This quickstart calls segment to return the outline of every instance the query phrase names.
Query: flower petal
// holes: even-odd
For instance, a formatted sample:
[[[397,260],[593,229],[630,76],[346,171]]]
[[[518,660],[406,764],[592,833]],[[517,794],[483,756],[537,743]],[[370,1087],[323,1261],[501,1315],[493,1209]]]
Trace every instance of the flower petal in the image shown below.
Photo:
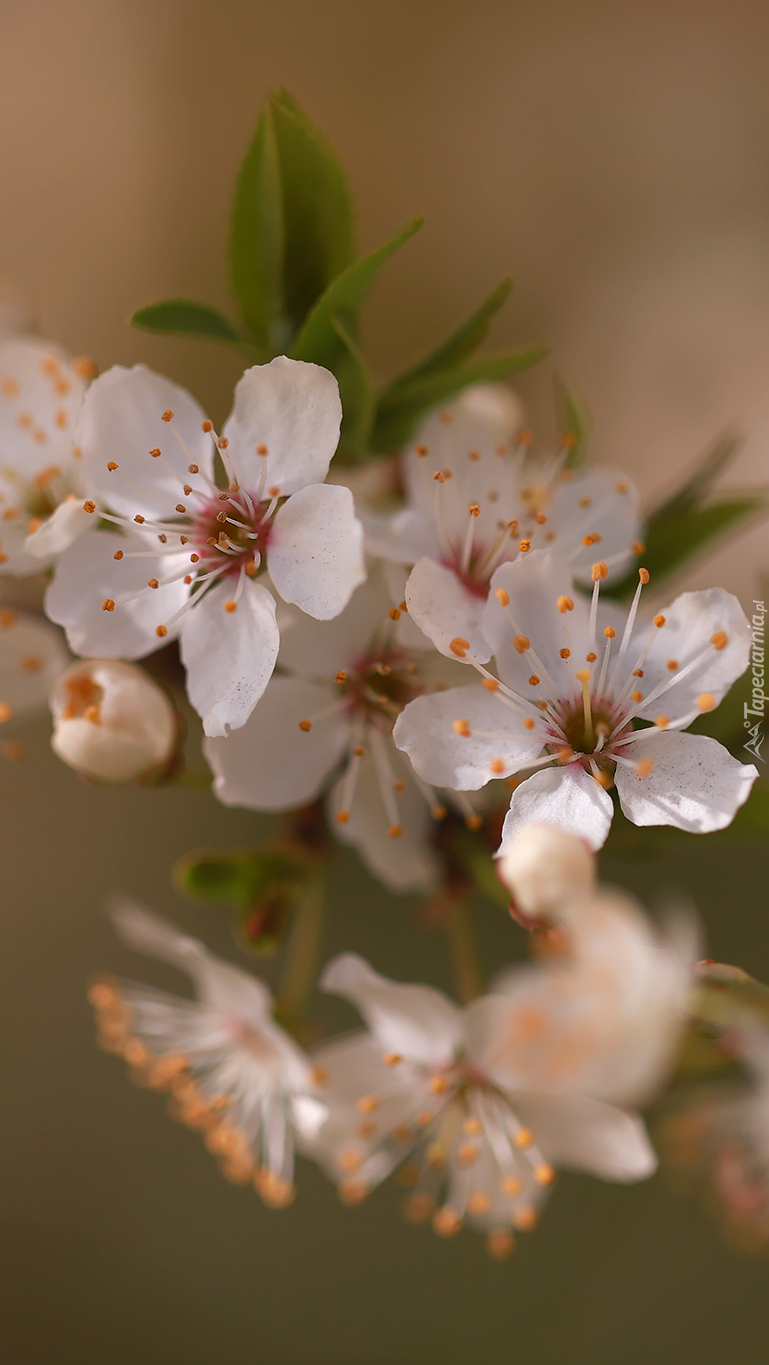
[[[534,760],[542,749],[542,738],[535,733],[529,735],[518,716],[477,683],[420,697],[408,704],[396,722],[393,735],[397,747],[408,754],[418,774],[431,784],[462,790],[478,790],[494,777],[509,776]],[[467,737],[457,733],[453,722],[468,721],[470,733]],[[491,739],[480,737],[472,732],[476,729],[493,733],[499,737]],[[499,759],[503,768],[491,768],[492,761]]]
[[[663,693],[639,710],[640,715],[651,720],[664,713],[673,721],[697,710],[697,696],[708,692],[719,702],[736,679],[744,673],[748,663],[751,641],[751,627],[737,598],[719,587],[703,591],[682,593],[662,614],[665,624],[659,628],[646,624],[634,633],[627,657],[630,668],[651,633],[653,637],[651,647],[643,663],[643,693],[649,697],[659,684],[671,683]],[[722,632],[728,638],[724,648],[711,650],[702,663],[680,682],[672,683],[676,670],[672,664],[681,669],[706,651],[713,636]]]
[[[322,686],[294,678],[273,676],[258,704],[242,727],[225,737],[204,740],[204,756],[215,774],[214,793],[223,804],[267,811],[280,811],[307,804],[316,798],[343,755],[349,734],[349,722],[342,712],[317,721],[309,731],[300,730],[299,724],[326,708],[337,699],[332,686]]]
[[[279,660],[281,666],[298,672],[308,679],[331,681],[339,670],[348,670],[368,653],[372,638],[382,630],[391,602],[380,575],[375,573],[369,580],[358,587],[341,613],[332,620],[317,621],[295,607],[288,607],[280,612],[281,643]]]
[[[655,728],[647,734],[641,731],[638,743],[625,749],[629,757],[648,758],[656,765],[644,778],[633,770],[618,766],[615,779],[621,807],[628,819],[641,826],[669,825],[696,833],[705,833],[728,826],[749,795],[758,772],[754,765],[742,765],[714,738],[677,732],[666,733]]]
[[[342,412],[337,381],[329,371],[318,365],[277,356],[269,364],[248,368],[237,385],[233,410],[223,432],[230,443],[241,483],[252,491],[259,486],[266,463],[265,487],[279,487],[282,497],[324,481],[338,443]],[[256,454],[259,446],[266,447],[266,455]]]
[[[397,766],[398,777],[406,785],[393,797],[401,833],[397,838],[390,835],[391,817],[385,807],[373,757],[363,759],[348,820],[341,825],[336,818],[341,806],[344,779],[340,778],[328,800],[329,822],[339,840],[354,846],[370,872],[392,890],[401,893],[429,889],[435,882],[437,874],[437,859],[430,840],[433,822],[426,799],[417,787],[409,764],[405,761]]]
[[[189,562],[185,554],[168,558],[130,558],[131,552],[147,552],[153,548],[149,540],[139,534],[122,536],[100,531],[90,531],[72,544],[59,559],[53,581],[46,592],[45,609],[49,619],[65,627],[70,648],[77,654],[105,657],[139,658],[154,651],[163,643],[155,632],[184,604],[189,591],[180,578],[164,586],[162,580],[172,575]],[[155,574],[162,584],[156,591],[148,588],[148,579]],[[143,588],[148,589],[128,602],[120,602],[121,595],[138,592]],[[114,610],[102,610],[105,600],[115,601]],[[124,556],[120,563],[115,563],[115,553],[122,549]],[[168,639],[178,633],[171,627]]]
[[[58,505],[55,509],[24,542],[24,557],[30,567],[39,570],[48,566],[81,535],[93,527],[93,516],[86,512],[80,500],[71,495]]]
[[[338,616],[349,601],[354,589],[366,579],[363,551],[363,530],[355,515],[352,495],[346,487],[316,484],[296,492],[278,511],[275,517],[267,551],[269,572],[276,589],[286,602],[293,603],[318,620],[328,620]]]
[[[267,589],[257,582],[247,581],[234,611],[227,610],[225,604],[232,599],[231,584],[224,582],[210,589],[189,611],[183,621],[181,635],[181,657],[187,671],[187,690],[190,701],[202,719],[206,736],[225,736],[229,728],[238,729],[243,726],[262,695],[273,672],[279,647],[279,632],[275,617],[275,601]]]
[[[579,764],[542,769],[515,789],[503,828],[500,852],[506,851],[516,833],[527,823],[541,821],[566,829],[583,838],[594,849],[601,848],[608,834],[613,813],[613,805],[609,794]]]
[[[633,553],[632,546],[641,537],[642,527],[637,491],[624,474],[606,469],[579,473],[559,484],[552,498],[548,515],[548,529],[556,534],[555,553],[565,552],[572,572],[577,579],[590,584],[592,564],[598,559],[608,562],[610,580],[623,574]],[[581,544],[583,537],[597,535],[600,540],[587,546]]]
[[[443,654],[455,659],[450,647],[451,641],[460,637],[468,642],[470,652],[481,662],[487,662],[491,654],[481,629],[481,620],[485,599],[470,593],[453,570],[428,558],[422,558],[415,565],[406,584],[405,597],[410,617]]]
[[[96,380],[87,393],[76,428],[76,442],[82,453],[82,479],[88,495],[121,515],[155,517],[172,515],[185,484],[205,490],[203,479],[188,472],[190,462],[198,465],[202,476],[211,477],[213,466],[213,441],[201,428],[206,415],[194,398],[179,385],[139,364],[130,369],[115,365]],[[185,443],[183,447],[162,414],[167,411],[173,412],[173,425]],[[162,451],[163,459],[149,455],[155,449]],[[119,469],[108,471],[108,462],[115,463]],[[188,505],[194,510],[194,498]]]
[[[26,336],[0,340],[0,445],[3,466],[26,480],[33,480],[35,476],[54,467],[66,476],[73,467],[73,430],[85,388],[85,382],[66,352],[49,342]]]
[[[9,610],[0,612],[0,699],[5,707],[10,707],[15,717],[44,708],[52,686],[70,662],[60,632],[41,617]]]
[[[588,648],[588,609],[581,594],[574,591],[570,572],[547,551],[534,551],[502,566],[492,576],[491,589],[482,619],[482,629],[496,660],[500,675],[509,686],[525,696],[532,692],[528,680],[534,666],[529,655],[519,653],[512,642],[518,633],[527,637],[542,666],[554,681],[554,688],[548,688],[545,694],[563,695],[567,682],[569,691],[580,690],[573,680],[574,660],[584,658]],[[567,664],[559,654],[564,647],[571,649],[572,661]],[[573,604],[570,610],[559,611],[557,603],[564,598]],[[509,606],[502,605],[496,593],[507,594]]]
[[[320,989],[349,999],[360,1012],[383,1050],[436,1066],[450,1061],[462,1039],[462,1011],[439,991],[427,986],[398,983],[381,976],[358,954],[344,953],[327,964],[320,980]]]
[[[642,1120],[636,1115],[584,1096],[556,1096],[528,1093],[514,1096],[515,1112],[520,1121],[530,1128],[543,1155],[555,1165],[588,1172],[606,1180],[629,1183],[648,1178],[656,1170],[658,1162]]]

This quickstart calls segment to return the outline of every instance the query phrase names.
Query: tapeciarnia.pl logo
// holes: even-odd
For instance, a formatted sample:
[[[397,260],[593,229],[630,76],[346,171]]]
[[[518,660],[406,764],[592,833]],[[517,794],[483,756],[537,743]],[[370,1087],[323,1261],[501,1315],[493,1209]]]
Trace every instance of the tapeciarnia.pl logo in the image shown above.
[[[755,758],[765,763],[765,758],[760,751],[765,736],[762,728],[765,715],[766,694],[764,689],[765,679],[765,641],[764,624],[766,612],[764,601],[753,601],[751,663],[751,701],[744,703],[744,727],[749,733],[749,737],[743,747]]]

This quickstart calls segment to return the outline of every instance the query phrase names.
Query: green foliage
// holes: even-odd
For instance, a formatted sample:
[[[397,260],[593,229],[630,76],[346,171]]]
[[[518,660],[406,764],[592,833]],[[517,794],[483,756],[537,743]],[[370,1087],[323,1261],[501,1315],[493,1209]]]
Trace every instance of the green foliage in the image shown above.
[[[346,177],[329,143],[286,89],[279,90],[267,100],[238,176],[230,220],[229,277],[242,323],[237,326],[212,307],[184,299],[168,300],[139,309],[131,323],[153,333],[219,341],[230,346],[249,363],[263,363],[280,354],[322,365],[334,373],[340,386],[344,416],[338,455],[340,463],[354,464],[372,453],[388,454],[405,441],[428,409],[451,398],[469,384],[506,377],[544,358],[547,348],[536,347],[482,360],[470,359],[487,334],[490,323],[509,295],[512,282],[506,278],[459,328],[429,354],[377,394],[360,349],[360,316],[365,300],[383,265],[424,223],[420,215],[408,221],[393,238],[361,259],[355,260],[354,213]]]
[[[265,106],[237,180],[231,218],[229,259],[232,290],[250,334],[269,356],[285,351],[318,297],[354,257],[354,226],[352,205],[345,176],[328,142],[287,92],[279,91]]]
[[[280,946],[293,911],[311,876],[309,861],[298,848],[275,846],[259,850],[196,851],[186,855],[175,864],[173,877],[176,888],[191,899],[205,904],[222,906],[233,912],[236,932],[243,947],[262,954],[275,952]]]
[[[156,334],[171,335],[223,342],[239,350],[247,359],[256,360],[259,354],[253,344],[236,330],[224,315],[207,305],[184,299],[169,299],[140,309],[132,316],[131,323],[136,327]]]
[[[590,419],[583,401],[565,382],[560,376],[554,376],[554,395],[559,434],[567,451],[564,461],[564,468],[576,469],[583,464],[587,453],[587,444],[590,428]]]
[[[424,414],[432,408],[454,397],[469,385],[506,378],[541,361],[550,353],[547,346],[536,346],[507,354],[476,359],[444,370],[429,373],[408,383],[396,382],[380,392],[372,444],[373,453],[385,453],[395,450],[407,440]]]
[[[739,448],[739,437],[727,433],[693,466],[680,485],[660,504],[650,512],[647,521],[645,548],[638,561],[648,569],[655,584],[670,576],[696,555],[749,517],[764,514],[769,510],[769,489],[748,490],[710,503],[705,502],[719,477],[733,460]],[[637,583],[637,568],[632,568],[626,576],[608,589],[612,596],[621,597],[631,594]]]

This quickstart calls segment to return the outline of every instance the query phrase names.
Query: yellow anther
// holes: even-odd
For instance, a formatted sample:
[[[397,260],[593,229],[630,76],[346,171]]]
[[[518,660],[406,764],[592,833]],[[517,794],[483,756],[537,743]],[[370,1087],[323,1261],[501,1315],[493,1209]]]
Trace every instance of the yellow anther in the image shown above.
[[[559,655],[561,659],[568,660],[571,656],[571,651],[567,648],[564,647],[559,651]]]
[[[656,766],[651,759],[647,758],[638,761],[635,766],[635,770],[637,775],[642,778],[649,776]]]
[[[477,814],[471,814],[466,817],[465,824],[468,829],[473,832],[477,832],[482,827],[483,821],[481,816]]]
[[[556,603],[558,611],[562,614],[572,611],[574,608],[574,603],[572,598],[565,595],[558,596],[557,603]]]
[[[393,824],[388,829],[388,836],[393,839],[401,837],[403,832],[401,825]]]
[[[206,419],[201,423],[201,430],[207,434],[212,432],[213,426],[210,420]]]
[[[502,607],[507,607],[510,602],[510,597],[506,590],[499,588],[494,592],[497,598]]]
[[[634,690],[631,695],[631,700],[636,704],[640,703],[643,699],[643,694],[638,690]]]
[[[471,733],[471,730],[469,722],[466,718],[457,718],[452,723],[452,727],[455,733],[461,737],[470,737]]]
[[[117,561],[121,560],[124,556],[124,552],[122,550],[118,550],[113,554],[113,559]]]
[[[523,721],[523,725],[525,729],[529,730],[533,730],[535,727],[535,723],[534,719],[530,717],[526,717]]]
[[[608,565],[602,561],[598,561],[592,565],[591,574],[591,578],[594,583],[606,579],[608,575]]]
[[[612,627],[608,626],[604,630],[604,635],[606,639],[614,639],[616,635],[616,631]]]
[[[721,651],[728,645],[728,635],[722,631],[717,631],[711,638],[710,642],[717,651]]]
[[[519,634],[514,637],[512,642],[515,649],[519,654],[525,653],[530,647],[531,643],[529,638],[523,634]]]
[[[382,1059],[384,1064],[391,1067],[399,1064],[403,1060],[401,1054],[394,1052],[387,1052]]]
[[[460,1144],[457,1150],[457,1159],[463,1165],[468,1166],[473,1164],[478,1158],[479,1152],[477,1147],[471,1140]]]
[[[401,617],[401,613],[399,609],[394,607],[389,610],[388,614],[390,619],[394,621],[398,621]]]
[[[576,672],[576,679],[584,684],[589,683],[591,676],[590,670],[586,669],[581,669]]]
[[[357,1102],[357,1108],[359,1112],[366,1114],[373,1113],[378,1109],[380,1102],[378,1098],[371,1093],[360,1098]]]
[[[162,420],[167,423],[173,420],[174,414],[172,410],[166,409],[162,415]]]
[[[538,686],[541,680],[536,674],[532,674],[528,680],[529,685],[534,686]]]
[[[234,613],[237,609],[237,603],[234,599],[230,599],[224,602],[224,609],[226,613],[230,614]]]
[[[531,542],[528,540],[520,540],[518,548],[520,553],[528,553],[531,549]]]
[[[156,628],[156,635],[160,638],[164,638],[168,633],[167,627],[165,625],[161,625]]]
[[[712,710],[716,707],[717,703],[715,696],[711,693],[702,693],[697,698],[697,705],[699,710],[704,713]]]
[[[622,481],[615,483],[615,491],[619,494],[627,494],[629,490],[629,485]]]
[[[650,580],[650,576],[649,571],[645,568],[639,568],[638,573],[641,584],[646,585]]]
[[[455,637],[450,643],[449,647],[453,654],[460,658],[464,658],[470,647],[469,642],[459,637]]]
[[[83,507],[84,511],[91,514],[95,512],[96,508],[96,504],[91,500],[89,499],[84,502]]]
[[[494,757],[489,764],[489,768],[492,773],[497,776],[503,775],[505,771],[505,765],[502,759],[498,757]]]
[[[579,499],[579,506],[584,509],[589,508],[592,504],[592,499],[586,496]]]
[[[548,1162],[542,1162],[535,1167],[534,1172],[534,1178],[537,1183],[543,1186],[551,1185],[555,1178],[555,1170]]]
[[[591,652],[586,655],[586,661],[591,664],[597,661],[597,656],[595,652]]]
[[[344,684],[347,680],[347,673],[343,670],[339,670],[335,676],[335,681],[339,684]]]
[[[601,541],[602,537],[601,533],[592,533],[583,537],[582,542],[583,546],[588,547]]]
[[[654,617],[653,623],[657,628],[661,628],[665,626],[666,622],[666,617],[660,614]]]
[[[5,723],[13,718],[14,712],[12,707],[7,703],[3,701],[0,701],[0,723]]]
[[[532,1146],[535,1140],[532,1131],[526,1127],[521,1127],[514,1136],[513,1140],[516,1146],[524,1150]]]
[[[448,1237],[455,1235],[461,1229],[462,1221],[458,1213],[449,1207],[443,1207],[435,1211],[432,1222],[434,1230],[439,1236]]]
[[[337,822],[341,824],[345,824],[349,822],[350,815],[349,811],[343,810],[337,812],[336,817]]]
[[[663,729],[667,728],[670,722],[669,717],[662,714],[656,718],[654,723],[658,728]]]
[[[155,578],[150,578],[148,581],[148,586],[152,589],[159,589],[159,581]]]
[[[103,601],[101,609],[109,612],[114,611],[115,607],[115,600],[108,598]]]
[[[515,1228],[520,1231],[529,1231],[534,1229],[539,1221],[537,1213],[533,1207],[525,1206],[515,1211],[512,1216],[512,1221]]]
[[[679,664],[678,660],[674,659],[669,659],[666,664],[667,671],[675,672],[679,668]]]
[[[306,733],[310,731],[312,727],[312,721],[308,719],[302,719],[298,724],[298,728],[302,731]]]
[[[502,1192],[511,1197],[517,1196],[522,1191],[522,1183],[521,1179],[515,1176],[506,1176],[501,1180],[500,1185]]]
[[[363,1158],[360,1152],[353,1148],[346,1148],[341,1151],[337,1158],[337,1164],[340,1170],[346,1173],[353,1172],[359,1169],[363,1162]]]
[[[429,452],[429,448],[422,444],[416,447],[416,454],[421,457],[425,457]]]
[[[646,547],[645,543],[639,540],[637,540],[631,543],[632,554],[639,555],[645,552]]]
[[[491,693],[494,693],[498,691],[500,685],[497,679],[491,678],[484,678],[482,681],[482,685],[484,689]]]
[[[471,516],[476,517],[480,516],[480,506],[476,503],[472,503],[468,508],[468,512]]]
[[[119,468],[119,465],[113,461],[109,461],[107,464],[108,471],[113,472]]]
[[[512,1234],[504,1228],[498,1228],[492,1230],[488,1235],[486,1241],[486,1249],[491,1258],[497,1260],[504,1260],[515,1252],[515,1240]]]

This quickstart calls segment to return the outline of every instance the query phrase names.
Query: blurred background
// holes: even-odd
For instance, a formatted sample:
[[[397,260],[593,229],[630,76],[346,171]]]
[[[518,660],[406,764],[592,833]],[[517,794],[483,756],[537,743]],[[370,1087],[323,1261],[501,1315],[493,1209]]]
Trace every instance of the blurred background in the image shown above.
[[[383,379],[456,324],[509,271],[518,283],[493,337],[496,345],[551,341],[557,369],[583,392],[595,416],[594,455],[629,470],[646,493],[659,488],[725,426],[737,423],[748,437],[732,482],[766,480],[769,439],[769,10],[760,2],[437,0],[7,0],[1,7],[0,267],[35,301],[43,333],[106,366],[143,360],[192,387],[217,420],[226,413],[238,362],[216,347],[148,337],[126,326],[136,306],[179,293],[227,306],[223,259],[231,185],[261,102],[272,86],[285,83],[338,148],[359,203],[361,248],[370,249],[414,211],[427,214],[427,228],[392,262],[368,312],[368,352]],[[646,1365],[652,1360],[707,1364],[755,1355],[765,1343],[767,1264],[727,1252],[707,1217],[658,1179],[630,1190],[564,1176],[543,1222],[508,1265],[491,1265],[470,1233],[447,1245],[400,1223],[395,1190],[383,1189],[360,1211],[343,1210],[319,1174],[305,1170],[298,1205],[278,1215],[222,1181],[198,1139],[167,1121],[161,1100],[127,1085],[120,1064],[96,1052],[83,991],[88,975],[105,967],[176,987],[173,976],[133,958],[113,941],[100,907],[116,887],[142,897],[235,957],[224,919],[175,900],[168,868],[189,847],[251,843],[267,827],[198,793],[88,788],[51,756],[44,720],[21,736],[30,748],[24,765],[3,765],[5,894],[0,968],[6,1108],[0,1165],[2,1338],[12,1365],[211,1365],[402,1365],[506,1362],[519,1351],[531,1365]],[[769,978],[768,856],[716,843],[681,858],[611,867],[611,874],[652,899],[671,886],[697,902],[708,922],[710,953]],[[372,955],[380,969],[449,984],[442,939],[418,924],[412,902],[379,893],[350,857],[339,858],[329,953],[346,946]],[[769,557],[765,527],[693,569],[691,586],[722,582],[749,606]],[[521,381],[535,432],[553,438],[550,362]],[[521,932],[488,911],[484,949],[489,968],[523,951]]]

